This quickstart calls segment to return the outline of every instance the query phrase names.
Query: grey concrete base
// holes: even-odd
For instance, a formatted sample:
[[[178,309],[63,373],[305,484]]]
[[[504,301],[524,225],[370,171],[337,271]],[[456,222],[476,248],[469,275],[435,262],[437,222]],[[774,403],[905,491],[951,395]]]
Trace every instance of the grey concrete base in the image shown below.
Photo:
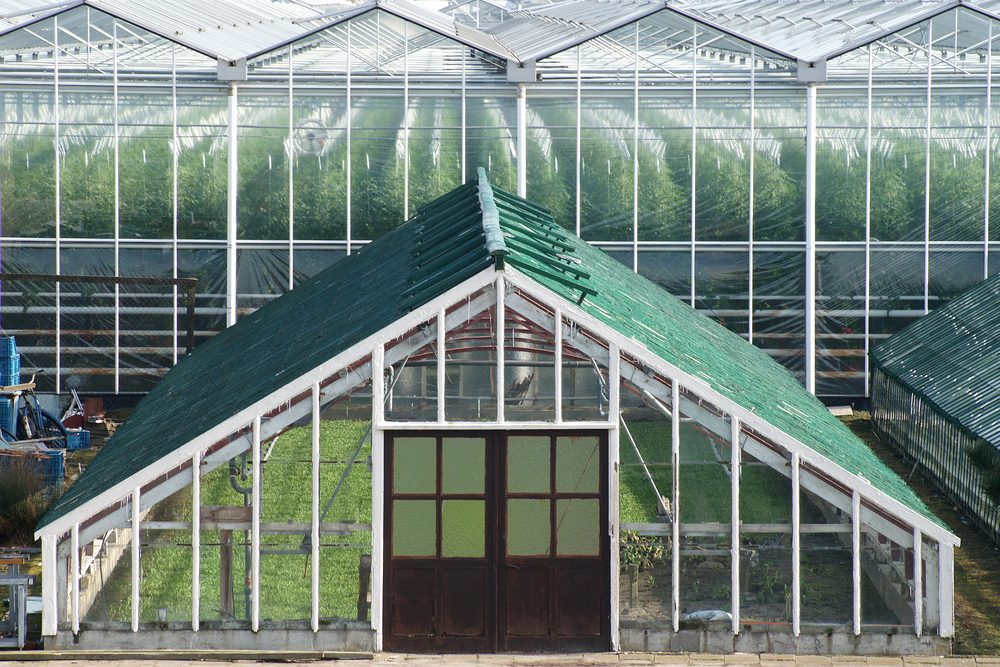
[[[45,637],[45,649],[50,650],[152,650],[156,649],[189,650],[286,651],[371,652],[374,647],[374,632],[367,623],[348,622],[321,626],[319,632],[313,634],[308,623],[283,623],[269,624],[255,633],[244,627],[203,627],[197,633],[191,630],[190,625],[180,626],[173,624],[143,624],[136,634],[129,628],[83,626],[77,636],[66,630],[60,630],[56,637]]]
[[[764,653],[818,655],[894,656],[899,655],[947,655],[951,653],[951,640],[946,638],[897,633],[862,633],[859,637],[850,632],[801,633],[797,638],[789,631],[761,631],[743,632],[735,636],[728,630],[706,629],[683,629],[675,633],[670,629],[661,627],[622,626],[620,632],[622,651],[712,653],[718,654],[745,653],[759,654]]]

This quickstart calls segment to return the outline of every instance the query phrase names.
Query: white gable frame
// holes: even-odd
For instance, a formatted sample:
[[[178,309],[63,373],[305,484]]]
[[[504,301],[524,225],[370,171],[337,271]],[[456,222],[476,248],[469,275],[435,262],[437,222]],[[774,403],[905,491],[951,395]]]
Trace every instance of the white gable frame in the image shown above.
[[[74,544],[84,544],[132,516],[133,530],[138,530],[138,513],[192,482],[193,461],[200,461],[204,472],[225,463],[231,457],[274,436],[309,415],[314,405],[330,402],[371,378],[372,384],[373,464],[372,566],[373,598],[372,621],[377,649],[381,647],[382,491],[382,431],[387,428],[540,428],[583,427],[609,429],[613,438],[609,461],[617,461],[618,388],[621,378],[664,399],[662,384],[620,358],[619,351],[671,381],[671,395],[692,394],[709,405],[695,403],[679,408],[725,438],[739,438],[739,445],[761,461],[780,469],[787,461],[768,446],[774,444],[791,455],[794,494],[805,487],[851,516],[854,526],[864,523],[919,553],[919,543],[923,535],[939,544],[939,554],[924,553],[925,559],[938,565],[939,635],[948,636],[952,630],[952,549],[960,543],[956,536],[820,454],[691,375],[655,355],[641,343],[623,335],[516,269],[497,271],[489,267],[237,413],[201,435],[37,531],[43,542],[43,563],[56,563],[59,538],[71,532]],[[609,355],[608,377],[610,408],[607,422],[509,422],[503,417],[503,373],[497,373],[498,414],[495,422],[447,422],[440,404],[437,422],[398,422],[385,420],[383,370],[429,342],[423,339],[385,347],[424,323],[436,319],[438,326],[437,345],[443,345],[444,333],[492,306],[497,306],[497,329],[502,332],[505,305],[562,338],[562,315],[607,341],[607,348],[594,343]],[[45,634],[55,634],[57,578],[50,575],[44,590]],[[617,648],[617,541],[612,539],[612,641]],[[609,505],[612,535],[617,536],[617,466],[612,466]],[[354,372],[320,389],[320,384],[348,367]],[[552,311],[551,315],[513,291],[519,290]],[[793,574],[797,557],[797,521],[793,527]],[[798,634],[798,596],[793,601],[793,629]],[[829,484],[830,479],[851,491],[846,496]],[[917,593],[915,619],[921,623],[921,599]],[[133,631],[138,630],[138,608],[133,603]],[[78,629],[79,615],[74,604],[72,623]],[[72,584],[75,591],[80,574],[74,567]],[[675,543],[679,540],[676,521],[671,529]],[[139,564],[133,553],[133,581]],[[855,615],[860,611],[859,596],[855,594]],[[319,628],[313,602],[313,628]],[[675,601],[680,579],[674,577]],[[491,285],[494,289],[469,299]],[[678,612],[674,604],[674,623],[677,628]],[[738,622],[734,616],[733,630],[738,633]],[[572,341],[574,347],[588,342]],[[196,614],[191,628],[197,630]]]

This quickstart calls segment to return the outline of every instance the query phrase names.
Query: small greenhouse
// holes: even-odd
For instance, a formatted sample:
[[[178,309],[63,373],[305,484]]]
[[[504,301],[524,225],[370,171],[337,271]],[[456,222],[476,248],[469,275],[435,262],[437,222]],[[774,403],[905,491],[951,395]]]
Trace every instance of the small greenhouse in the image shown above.
[[[873,453],[768,355],[556,224],[548,211],[490,185],[482,169],[477,178],[422,207],[411,220],[197,347],[164,377],[91,465],[42,520],[44,634],[54,647],[275,648],[433,651],[680,650],[873,653],[946,651],[953,631],[953,550],[960,541]]]
[[[928,475],[992,539],[1000,544],[1000,382],[1000,273],[970,289],[873,349],[872,414],[876,429],[903,455]]]

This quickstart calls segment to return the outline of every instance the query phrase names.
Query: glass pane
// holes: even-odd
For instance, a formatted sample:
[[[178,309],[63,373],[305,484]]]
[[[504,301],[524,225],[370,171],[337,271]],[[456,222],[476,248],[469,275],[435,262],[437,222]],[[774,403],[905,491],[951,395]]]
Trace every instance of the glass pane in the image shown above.
[[[557,503],[557,554],[561,556],[570,555],[582,555],[595,556],[600,554],[600,508],[598,499],[559,499]]]
[[[550,556],[550,499],[509,499],[507,509],[507,554],[511,556]]]
[[[485,475],[485,440],[481,438],[444,438],[442,445],[442,494],[480,494],[484,493]]]
[[[596,493],[599,489],[599,477],[600,459],[598,445],[598,438],[594,436],[564,436],[557,439],[557,454],[556,491],[562,493]]]
[[[413,438],[395,438],[393,445],[393,489],[395,493],[436,493],[436,440],[432,437],[415,437]]]
[[[436,502],[432,500],[395,500],[393,504],[392,530],[393,556],[434,556],[436,551]]]
[[[445,500],[442,504],[442,557],[465,557],[482,558],[485,554],[485,500]]]
[[[513,436],[508,439],[507,468],[508,479],[507,486],[509,493],[548,493],[550,489],[550,445],[549,438],[545,436]]]

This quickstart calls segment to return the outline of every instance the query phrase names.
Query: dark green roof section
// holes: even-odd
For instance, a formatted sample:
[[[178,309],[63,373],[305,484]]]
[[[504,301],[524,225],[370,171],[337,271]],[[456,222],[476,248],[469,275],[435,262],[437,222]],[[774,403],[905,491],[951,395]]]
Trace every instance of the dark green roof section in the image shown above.
[[[996,274],[953,299],[894,335],[874,348],[870,354],[873,365],[931,404],[947,419],[973,436],[984,439],[1000,449],[1000,274]]]
[[[943,527],[912,490],[777,362],[742,338],[668,294],[665,290],[557,225],[547,211],[512,194],[488,186],[484,171],[478,178],[424,206],[407,223],[321,273],[215,336],[171,369],[112,438],[77,482],[64,493],[39,524],[40,528],[89,501],[362,340],[393,324],[407,313],[491,266],[509,265],[667,361],[849,471],[863,475],[874,487]]]

